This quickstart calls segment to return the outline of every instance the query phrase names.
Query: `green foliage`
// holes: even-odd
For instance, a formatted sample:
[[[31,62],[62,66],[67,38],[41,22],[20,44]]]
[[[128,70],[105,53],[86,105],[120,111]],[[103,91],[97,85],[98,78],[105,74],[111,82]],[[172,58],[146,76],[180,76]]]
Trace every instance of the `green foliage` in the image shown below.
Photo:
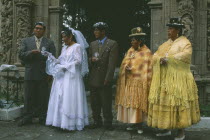
[[[10,108],[10,107],[22,105],[24,101],[23,100],[23,95],[22,97],[20,93],[24,91],[20,90],[19,93],[19,97],[16,96],[17,89],[16,88],[14,85],[15,84],[10,84],[9,89],[8,87],[8,91],[7,92],[7,87],[4,85],[3,87],[1,84],[0,89],[0,108]]]
[[[7,92],[5,87],[3,88],[4,87],[0,87],[0,99],[6,99]]]
[[[200,105],[200,108],[201,116],[206,117],[210,117],[210,105]]]

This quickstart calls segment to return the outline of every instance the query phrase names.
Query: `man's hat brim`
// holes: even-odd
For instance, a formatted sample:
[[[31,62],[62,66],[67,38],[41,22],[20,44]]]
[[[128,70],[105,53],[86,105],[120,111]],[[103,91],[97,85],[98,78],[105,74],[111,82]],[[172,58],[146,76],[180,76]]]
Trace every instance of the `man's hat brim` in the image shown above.
[[[146,33],[138,33],[134,34],[130,34],[129,37],[140,36],[146,36]]]

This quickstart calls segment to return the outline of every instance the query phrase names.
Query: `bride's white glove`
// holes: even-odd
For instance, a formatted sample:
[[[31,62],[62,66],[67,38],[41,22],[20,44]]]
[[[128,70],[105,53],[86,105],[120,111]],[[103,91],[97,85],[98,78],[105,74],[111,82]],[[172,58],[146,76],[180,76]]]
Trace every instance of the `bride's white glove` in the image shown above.
[[[66,67],[62,66],[61,67],[61,68],[63,72],[67,71]]]
[[[47,57],[50,55],[52,54],[46,51],[41,51],[41,54]]]

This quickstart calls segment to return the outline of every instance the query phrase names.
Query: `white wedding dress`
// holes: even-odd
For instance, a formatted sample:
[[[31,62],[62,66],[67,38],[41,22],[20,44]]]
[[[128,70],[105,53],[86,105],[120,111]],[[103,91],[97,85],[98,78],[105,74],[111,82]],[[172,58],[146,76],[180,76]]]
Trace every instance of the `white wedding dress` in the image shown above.
[[[49,103],[46,121],[46,125],[50,125],[64,129],[71,130],[82,130],[85,126],[89,124],[88,119],[88,110],[86,97],[84,85],[82,77],[81,70],[82,58],[83,54],[80,44],[76,43],[68,47],[64,45],[61,54],[57,60],[51,55],[48,56],[46,70],[48,74],[53,75],[54,79],[52,86]]]

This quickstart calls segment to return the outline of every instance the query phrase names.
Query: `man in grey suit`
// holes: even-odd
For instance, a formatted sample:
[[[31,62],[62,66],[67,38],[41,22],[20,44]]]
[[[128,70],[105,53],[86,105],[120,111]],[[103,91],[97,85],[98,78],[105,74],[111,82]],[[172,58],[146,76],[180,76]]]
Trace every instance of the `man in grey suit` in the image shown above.
[[[112,130],[112,118],[113,120],[112,111],[112,92],[111,87],[112,87],[111,83],[113,78],[114,73],[118,58],[118,45],[116,41],[109,39],[106,35],[108,27],[106,23],[102,22],[99,22],[93,25],[94,29],[94,34],[97,40],[92,42],[90,45],[89,52],[90,71],[89,78],[89,82],[91,90],[90,97],[91,95],[91,101],[92,115],[94,120],[94,124],[90,128],[94,128],[101,127],[103,124],[106,129]],[[104,119],[102,122],[101,111],[102,110]]]
[[[25,66],[25,74],[24,85],[25,89],[24,94],[24,116],[22,120],[20,121],[18,125],[21,126],[25,124],[31,123],[33,117],[39,117],[40,123],[45,123],[47,109],[49,97],[49,88],[48,83],[49,77],[46,73],[45,70],[47,57],[43,56],[39,51],[43,50],[47,51],[55,55],[55,47],[53,41],[50,40],[45,37],[44,36],[44,32],[45,34],[46,27],[43,22],[37,22],[36,24],[35,22],[34,31],[33,29],[34,36],[26,38],[23,39],[22,42],[19,54],[19,57],[21,61]]]

